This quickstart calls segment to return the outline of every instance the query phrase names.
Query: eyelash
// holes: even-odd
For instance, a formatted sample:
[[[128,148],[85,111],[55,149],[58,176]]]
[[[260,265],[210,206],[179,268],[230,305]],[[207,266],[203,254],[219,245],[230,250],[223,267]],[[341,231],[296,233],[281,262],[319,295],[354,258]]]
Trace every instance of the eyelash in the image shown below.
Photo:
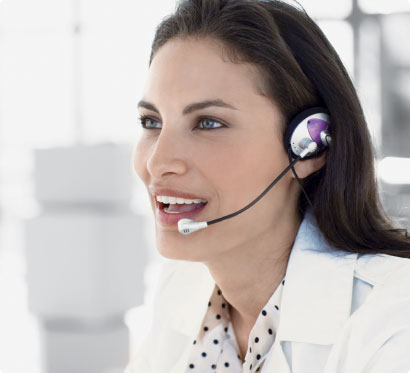
[[[224,124],[212,118],[208,117],[201,117],[196,120],[199,122],[206,121],[206,120],[214,122],[219,124],[222,126],[211,128],[199,128],[197,129],[204,130],[211,130],[226,127]],[[138,117],[138,119],[140,123],[143,128],[148,130],[155,129],[161,129],[159,128],[150,128],[146,127],[146,125],[145,121],[148,120],[148,119],[158,123],[155,119],[148,116],[142,115]]]

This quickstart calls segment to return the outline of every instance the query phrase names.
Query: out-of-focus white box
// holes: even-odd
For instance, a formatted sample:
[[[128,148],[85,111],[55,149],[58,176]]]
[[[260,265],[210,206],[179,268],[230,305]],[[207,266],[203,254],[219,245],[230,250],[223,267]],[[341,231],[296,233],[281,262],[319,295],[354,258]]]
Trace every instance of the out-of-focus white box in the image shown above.
[[[26,240],[27,276],[29,292],[29,307],[39,318],[103,318],[113,315],[123,314],[127,309],[143,303],[144,287],[144,272],[147,262],[147,246],[145,242],[143,218],[130,212],[110,212],[74,210],[51,212],[27,221],[25,229]]]
[[[63,328],[59,327],[55,328],[46,327],[42,329],[41,335],[43,343],[45,349],[44,360],[45,373],[119,373],[123,372],[124,368],[128,363],[129,358],[128,351],[128,333],[127,328],[123,325],[108,325],[97,328],[78,328],[74,325],[69,323],[66,326],[62,323]]]
[[[124,320],[130,332],[130,356],[132,356],[139,348],[151,331],[153,325],[154,301],[158,286],[158,282],[161,277],[164,266],[167,262],[173,261],[172,259],[168,259],[160,256],[157,260],[152,261],[148,264],[144,273],[145,292],[144,295],[144,303],[127,311],[124,317]]]
[[[132,196],[133,175],[132,166],[132,147],[128,145],[108,144],[99,144],[94,146],[86,146],[78,145],[70,147],[64,147],[44,149],[38,149],[34,150],[35,160],[35,175],[34,179],[35,195],[40,204],[88,204],[102,204],[123,203],[129,201]]]

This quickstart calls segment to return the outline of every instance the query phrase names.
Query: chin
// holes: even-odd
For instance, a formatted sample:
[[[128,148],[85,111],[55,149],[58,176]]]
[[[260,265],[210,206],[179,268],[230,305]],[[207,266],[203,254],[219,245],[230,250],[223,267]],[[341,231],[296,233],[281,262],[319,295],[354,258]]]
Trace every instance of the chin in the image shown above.
[[[187,240],[188,236],[184,236],[177,232],[169,233],[165,234],[157,233],[156,238],[156,247],[159,254],[164,257],[169,259],[191,261],[206,261],[207,256],[203,254],[207,254],[207,252],[203,246],[195,243],[195,240]]]

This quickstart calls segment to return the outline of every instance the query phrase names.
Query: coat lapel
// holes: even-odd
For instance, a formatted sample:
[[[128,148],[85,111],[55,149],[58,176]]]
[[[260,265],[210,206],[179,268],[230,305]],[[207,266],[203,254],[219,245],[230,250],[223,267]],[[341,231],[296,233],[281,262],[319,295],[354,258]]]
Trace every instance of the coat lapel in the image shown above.
[[[357,257],[356,253],[352,254],[334,250],[325,240],[315,223],[313,215],[307,212],[296,237],[288,263],[285,284],[282,297],[282,307],[279,327],[277,335],[280,341],[292,341],[325,345],[334,343],[337,336],[342,329],[351,312],[351,307],[354,273]]]
[[[184,261],[172,280],[172,285],[166,295],[167,299],[164,304],[171,304],[175,306],[169,309],[167,319],[168,326],[186,336],[192,337],[192,342],[196,337],[208,307],[208,303],[215,286],[215,282],[209,272],[207,267],[202,263]]]
[[[326,361],[330,346],[335,342],[337,337],[351,313],[351,308],[354,273],[358,255],[334,250],[326,241],[319,230],[312,214],[307,212],[298,232],[292,249],[287,268],[285,284],[282,295],[280,321],[275,342],[265,362],[263,371],[267,373],[291,373],[291,367],[293,372],[305,372],[307,367],[297,367],[291,362],[304,361],[298,354],[307,354],[303,347],[313,343],[318,351],[316,356],[321,356],[322,360]],[[283,345],[292,346],[292,342],[298,342],[296,347],[286,350]]]
[[[184,345],[184,349],[172,368],[169,373],[184,373],[186,370],[188,366],[188,359],[189,359],[192,348],[192,343],[191,336],[183,336],[186,338],[186,342]]]
[[[263,373],[292,373],[289,366],[288,361],[284,353],[282,344],[277,341],[273,345],[264,363],[263,368]]]
[[[163,291],[163,298],[161,303],[166,307],[168,306],[168,310],[164,324],[168,332],[167,341],[178,341],[178,345],[182,347],[180,353],[175,356],[168,356],[169,361],[174,360],[168,373],[182,373],[187,369],[189,357],[192,349],[192,345],[198,334],[205,315],[208,308],[208,303],[215,286],[215,282],[204,264],[197,262],[180,261],[180,266],[170,281],[167,291]]]

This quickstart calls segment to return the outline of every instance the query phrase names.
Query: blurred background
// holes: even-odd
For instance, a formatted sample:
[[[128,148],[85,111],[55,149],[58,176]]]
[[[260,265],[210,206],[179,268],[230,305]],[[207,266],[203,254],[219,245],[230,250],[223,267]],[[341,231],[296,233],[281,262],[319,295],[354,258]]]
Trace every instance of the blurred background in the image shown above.
[[[154,224],[147,193],[132,170],[132,152],[140,133],[136,105],[141,96],[147,70],[150,48],[156,25],[175,8],[175,0],[115,0],[0,0],[0,373],[122,373],[130,352],[138,345],[149,327],[150,317],[149,307],[160,266],[165,260],[155,251]],[[410,0],[340,0],[330,3],[325,0],[299,0],[308,13],[316,19],[342,58],[359,92],[375,146],[381,197],[386,210],[403,227],[410,227],[410,44]]]

